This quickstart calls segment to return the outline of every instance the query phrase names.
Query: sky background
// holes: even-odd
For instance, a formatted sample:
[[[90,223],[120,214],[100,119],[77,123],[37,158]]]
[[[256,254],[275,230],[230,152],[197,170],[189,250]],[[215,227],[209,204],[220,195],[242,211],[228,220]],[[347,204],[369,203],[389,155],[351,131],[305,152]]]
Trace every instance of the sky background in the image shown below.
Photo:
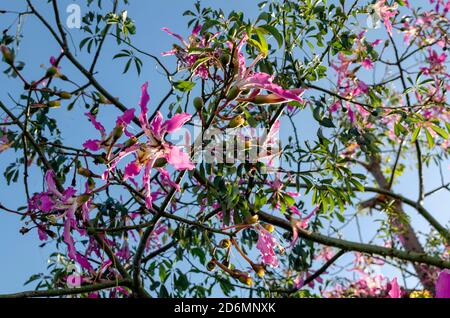
[[[17,216],[0,211],[0,293],[14,292],[30,288],[22,286],[30,275],[44,271],[46,266],[49,253],[53,251],[51,247],[40,248],[35,230],[23,236],[18,232],[23,225]],[[128,14],[136,23],[137,35],[132,39],[135,46],[158,56],[162,52],[171,49],[174,39],[161,31],[161,27],[168,27],[173,31],[187,36],[190,32],[187,28],[187,18],[182,16],[183,11],[193,8],[194,0],[174,0],[156,1],[134,0],[127,8]],[[111,59],[118,51],[116,44],[110,39],[104,48],[97,70],[100,83],[116,96],[126,105],[137,108],[142,82],[150,81],[149,93],[155,105],[167,92],[169,88],[162,72],[153,61],[143,58],[144,67],[140,77],[133,71],[122,74],[124,61]],[[45,73],[50,55],[58,55],[58,47],[39,21],[32,17],[25,17],[23,24],[24,36],[18,49],[18,59],[28,62],[24,74],[33,77]],[[81,106],[76,106],[72,112],[65,111],[64,104],[59,111],[52,111],[52,116],[58,120],[63,131],[63,138],[69,144],[79,148],[84,140],[98,134],[82,115],[86,110]],[[249,19],[258,15],[257,1],[249,0],[207,0],[202,2],[203,7],[210,5],[216,8],[221,8],[226,12],[232,10],[243,11]],[[14,208],[24,204],[24,192],[23,185],[20,181],[10,186],[3,185],[0,189],[0,202],[8,207]],[[446,192],[440,192],[427,202],[426,206],[439,221],[448,221],[450,200]],[[411,198],[417,198],[417,174],[414,166],[410,166],[394,189]],[[8,92],[16,99],[22,88],[19,80],[5,80],[3,76],[0,88],[0,100],[7,104],[11,102]],[[300,122],[300,139],[304,141],[317,133],[310,112],[306,111],[295,118]],[[426,169],[426,192],[440,185],[438,169]],[[98,117],[104,123],[110,122],[108,131],[118,114],[114,108],[102,107]],[[25,1],[10,1],[0,0],[0,9],[25,11]],[[40,191],[42,187],[42,175],[31,169],[31,192]],[[370,238],[374,218],[361,217],[360,222],[365,238]],[[0,172],[3,172],[7,165],[18,156],[11,151],[0,154]],[[82,77],[64,60],[61,66],[64,73],[83,83]],[[414,226],[420,230],[427,230],[425,222],[406,206],[405,211],[411,212]],[[52,18],[50,7],[43,1],[34,1],[38,9],[47,17]],[[14,21],[15,15],[0,15],[0,28],[4,28]],[[346,239],[357,239],[358,235],[355,226],[350,226],[344,232]],[[82,31],[73,28],[70,32],[74,42],[78,43],[86,34]],[[66,6],[72,3],[83,3],[83,1],[60,1],[60,9],[63,19],[69,15],[64,13]],[[76,54],[82,63],[89,65],[92,57],[84,51]],[[281,135],[287,137],[291,132],[282,125]],[[161,59],[173,67],[174,59],[171,57]],[[353,260],[349,254],[342,259],[343,263]],[[376,37],[378,30],[373,30],[369,36]],[[388,269],[384,269],[386,275],[395,275]],[[104,6],[110,6],[110,1],[103,0]],[[443,170],[448,174],[448,161]],[[5,68],[3,63],[0,68]]]

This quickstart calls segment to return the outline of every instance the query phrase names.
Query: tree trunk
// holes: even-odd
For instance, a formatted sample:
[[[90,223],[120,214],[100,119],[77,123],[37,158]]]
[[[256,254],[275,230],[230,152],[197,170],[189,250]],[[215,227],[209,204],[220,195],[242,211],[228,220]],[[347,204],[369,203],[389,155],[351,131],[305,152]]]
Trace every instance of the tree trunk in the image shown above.
[[[406,219],[406,214],[403,209],[403,205],[400,200],[391,198],[390,197],[380,196],[377,200],[386,204],[394,200],[393,208],[394,210],[390,218],[391,224],[398,229],[398,237],[403,247],[407,251],[411,251],[421,253],[425,253],[425,252],[414,230],[409,222],[401,222]],[[416,272],[423,287],[429,291],[434,293],[434,280],[433,276],[434,269],[427,265],[415,263],[413,265]],[[381,171],[380,160],[375,158],[371,158],[370,164],[366,167],[373,176],[381,189],[390,191],[389,186],[389,182]]]

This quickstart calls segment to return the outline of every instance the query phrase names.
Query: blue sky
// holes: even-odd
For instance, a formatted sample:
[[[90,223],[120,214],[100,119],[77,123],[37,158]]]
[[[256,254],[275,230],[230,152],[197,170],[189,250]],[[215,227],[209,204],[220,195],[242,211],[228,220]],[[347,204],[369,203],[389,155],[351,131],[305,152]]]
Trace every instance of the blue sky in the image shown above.
[[[19,291],[25,289],[22,285],[31,274],[44,271],[51,248],[38,248],[39,243],[35,231],[23,236],[18,232],[23,225],[16,216],[0,212],[0,251],[2,259],[0,266],[0,293]],[[173,31],[185,35],[189,33],[186,26],[188,19],[181,16],[184,11],[193,7],[194,0],[179,0],[153,1],[135,0],[128,7],[129,16],[136,22],[137,34],[134,38],[134,45],[156,55],[163,51],[169,50],[175,40],[160,30],[165,25]],[[147,80],[151,83],[149,89],[152,101],[156,103],[162,98],[169,88],[161,71],[152,60],[144,59],[144,68],[139,78],[133,71],[123,75],[123,62],[112,61],[112,57],[119,51],[113,41],[105,46],[97,71],[97,76],[102,84],[125,104],[135,108],[139,97],[141,84]],[[45,69],[40,65],[48,65],[48,60],[51,55],[57,55],[59,49],[55,42],[37,20],[31,17],[26,17],[23,26],[25,37],[21,42],[18,53],[18,59],[30,62],[24,71],[25,76],[43,73]],[[65,112],[64,107],[52,113],[63,128],[63,137],[70,145],[79,146],[89,136],[97,132],[84,120],[80,123],[84,109],[79,105],[71,112]],[[257,13],[257,1],[249,0],[206,0],[201,3],[226,10],[244,11],[247,17],[254,17]],[[22,182],[8,186],[4,185],[0,191],[0,202],[10,207],[23,206],[24,191]],[[405,175],[400,183],[395,185],[395,189],[414,199],[417,195],[417,173],[413,167],[408,167]],[[449,196],[444,192],[437,194],[426,207],[435,213],[436,218],[443,221],[448,219]],[[2,83],[0,91],[0,99],[5,103],[9,102],[8,91],[16,98],[21,89],[21,83],[17,80],[10,80]],[[302,122],[300,133],[302,141],[315,134],[316,129],[309,113],[306,112],[297,118]],[[439,175],[436,169],[429,169],[425,171],[428,182],[426,191],[440,185]],[[103,122],[112,122],[118,114],[115,109],[103,107],[100,113]],[[10,1],[0,5],[0,9],[17,10],[25,10],[25,1]],[[13,152],[0,153],[0,172],[17,156]],[[32,170],[30,178],[33,192],[41,188],[41,175]],[[65,74],[70,75],[77,79],[83,79],[66,61],[61,65]],[[362,217],[361,221],[366,237],[370,237],[372,219]],[[86,35],[81,30],[73,29],[69,31],[76,44]],[[356,227],[350,227],[344,231],[347,239],[357,239]],[[41,1],[37,6],[46,16],[51,17],[50,6]],[[76,54],[83,63],[88,64],[92,57],[84,51]],[[412,213],[415,226],[422,230],[426,228],[423,220]],[[14,16],[6,15],[1,17],[0,24],[2,28],[12,22]],[[60,1],[60,8],[64,19],[64,8],[71,3],[79,3],[80,1]],[[173,67],[173,57],[161,58]],[[291,131],[281,131],[286,137]],[[110,1],[104,1],[105,6],[110,5]]]

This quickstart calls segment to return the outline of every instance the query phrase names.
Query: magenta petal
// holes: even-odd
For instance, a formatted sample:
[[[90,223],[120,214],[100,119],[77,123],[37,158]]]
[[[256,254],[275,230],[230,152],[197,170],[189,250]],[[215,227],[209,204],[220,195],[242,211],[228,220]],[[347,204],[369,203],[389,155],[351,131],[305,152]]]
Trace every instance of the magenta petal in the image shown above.
[[[172,180],[169,173],[166,169],[161,168],[157,170],[160,172],[160,173],[162,181],[167,183],[170,186],[174,188],[178,191],[180,191],[180,185]]]
[[[141,90],[141,96],[139,104],[141,108],[141,112],[146,114],[148,111],[147,105],[150,99],[150,97],[147,91],[148,87],[148,82],[146,82],[142,85]]]
[[[89,262],[87,258],[79,253],[76,253],[76,260],[80,265],[83,269],[85,269],[89,271],[93,269]]]
[[[83,142],[83,147],[92,151],[97,151],[101,149],[101,145],[100,147],[102,141],[100,140],[89,139],[84,144]]]
[[[191,170],[195,168],[195,166],[191,161],[189,155],[183,151],[178,147],[174,146],[172,146],[169,153],[167,154],[166,158],[169,164],[173,165],[175,169],[180,170]]]
[[[68,217],[66,217],[64,224],[63,238],[68,247],[68,255],[71,259],[76,260],[76,250],[75,248],[73,239],[71,235],[71,219]]]
[[[153,202],[151,190],[151,170],[156,159],[154,159],[146,163],[143,177],[143,181],[145,190],[145,203],[147,208],[151,209],[152,207],[152,202]]]
[[[259,235],[256,247],[260,251],[262,260],[264,264],[272,266],[274,268],[278,266],[278,259],[275,253],[274,249],[276,246],[276,242],[274,237],[268,231],[263,228],[260,228]]]
[[[62,195],[62,199],[63,203],[67,203],[68,198],[69,199],[75,195],[77,191],[73,187],[69,186],[66,190],[65,189]]]
[[[349,118],[351,123],[354,123],[355,121],[355,115],[352,109],[348,106],[350,106],[347,102],[347,108],[348,116]]]
[[[124,180],[129,179],[127,178],[133,177],[139,174],[141,170],[142,166],[136,161],[133,161],[126,165],[125,169]]]
[[[39,201],[40,201],[39,208],[41,210],[44,212],[49,212],[53,210],[55,205],[55,204],[47,194],[43,194],[45,195],[40,196]]]
[[[146,134],[150,134],[150,131],[148,123],[147,115],[148,109],[147,105],[150,99],[150,97],[147,91],[148,87],[148,82],[147,82],[142,85],[141,90],[141,96],[139,104],[141,109],[141,112],[139,116],[139,121],[141,125],[142,128]]]
[[[183,37],[178,34],[174,33],[167,28],[168,27],[163,27],[161,30],[172,36],[173,36],[178,39],[183,43],[184,43],[184,41]]]
[[[125,111],[122,115],[117,118],[116,125],[121,125],[125,126],[129,125],[133,118],[134,118],[134,115],[135,109],[133,108]]]
[[[372,62],[370,58],[366,58],[362,61],[362,65],[365,69],[370,70],[374,68],[372,67],[374,67]]]
[[[48,170],[45,177],[47,185],[49,192],[50,192],[58,196],[62,195],[61,194],[57,188],[54,180],[55,178],[55,174],[53,170]]]
[[[56,61],[57,61],[55,57],[53,56],[51,56],[49,62],[50,60],[50,63],[52,66],[56,66]]]
[[[401,298],[401,290],[398,284],[397,279],[398,278],[394,278],[391,282],[391,288],[388,294],[389,294],[390,298]]]
[[[335,112],[339,109],[338,108],[342,106],[341,101],[338,101],[334,103],[329,107],[329,111],[331,112]]]
[[[302,99],[295,93],[289,90],[286,90],[275,84],[270,84],[272,85],[265,85],[263,88],[279,96],[280,97],[284,98],[288,101],[289,100],[296,100],[294,101],[302,102]]]
[[[48,238],[48,236],[46,232],[44,231],[45,227],[40,225],[37,227],[39,239],[42,241],[46,241]]]
[[[257,72],[255,73],[247,79],[250,82],[255,84],[268,85],[272,84],[273,76],[270,75],[266,73],[261,72]]]
[[[161,133],[163,117],[160,111],[157,111],[155,116],[151,123],[151,131],[154,136],[161,137]]]
[[[105,129],[102,124],[97,121],[95,116],[89,112],[88,112],[84,114],[89,118],[91,122],[94,126],[102,135],[102,137],[104,133],[105,135]]]
[[[440,272],[437,280],[435,290],[436,288],[436,298],[450,298],[450,270],[446,269]]]
[[[192,116],[186,113],[182,113],[180,114],[176,114],[170,119],[164,122],[163,127],[163,128],[166,132],[171,133],[177,130],[183,126],[186,122],[190,120],[191,117]]]
[[[200,24],[198,25],[194,28],[192,32],[192,36],[198,36],[198,35],[200,32],[202,28],[202,25]]]
[[[125,150],[119,153],[119,154],[116,158],[105,171],[102,175],[102,179],[107,181],[109,173],[116,168],[117,164],[124,158],[129,155],[136,152],[139,148],[140,147],[139,144],[135,144],[135,145],[129,147]]]
[[[302,93],[302,90],[285,90],[280,86],[276,84],[272,83],[273,77],[265,73],[259,72],[254,74],[246,79],[249,87],[263,89],[271,92],[287,100],[294,100],[302,103],[302,99],[298,96]]]
[[[172,49],[174,50],[166,51],[161,53],[162,56],[171,56],[176,54],[177,52],[177,50],[176,49]]]

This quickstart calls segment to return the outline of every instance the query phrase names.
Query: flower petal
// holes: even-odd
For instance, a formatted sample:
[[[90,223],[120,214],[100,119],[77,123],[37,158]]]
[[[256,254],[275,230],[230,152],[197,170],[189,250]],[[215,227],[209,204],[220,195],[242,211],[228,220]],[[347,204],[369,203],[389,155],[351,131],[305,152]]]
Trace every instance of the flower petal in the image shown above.
[[[436,298],[450,298],[450,270],[446,269],[440,272],[438,278],[436,282]]]
[[[97,151],[101,149],[101,145],[102,141],[100,140],[88,139],[84,144],[83,142],[83,147],[92,151]]]
[[[192,116],[189,114],[185,113],[181,113],[179,114],[175,114],[172,118],[167,120],[163,123],[162,127],[165,132],[171,133],[177,130],[183,126],[186,122],[190,120]]]
[[[147,91],[148,87],[148,82],[146,82],[142,85],[141,90],[141,96],[140,100],[139,105],[141,109],[141,112],[139,116],[139,120],[142,128],[147,135],[151,134],[150,133],[150,130],[147,117],[148,108],[147,105],[150,99],[150,97]]]
[[[397,278],[394,278],[391,282],[391,288],[388,294],[389,294],[390,298],[401,298],[401,291],[397,281]]]
[[[121,125],[125,126],[129,125],[133,118],[134,118],[134,115],[135,109],[133,108],[126,110],[123,114],[117,118],[116,125]]]
[[[124,172],[124,180],[126,180],[131,177],[133,177],[139,174],[141,170],[142,166],[136,161],[132,161],[126,165]]]
[[[191,170],[195,168],[195,166],[191,161],[189,155],[176,146],[172,146],[166,156],[166,158],[169,164],[173,165],[175,169],[180,170]]]

